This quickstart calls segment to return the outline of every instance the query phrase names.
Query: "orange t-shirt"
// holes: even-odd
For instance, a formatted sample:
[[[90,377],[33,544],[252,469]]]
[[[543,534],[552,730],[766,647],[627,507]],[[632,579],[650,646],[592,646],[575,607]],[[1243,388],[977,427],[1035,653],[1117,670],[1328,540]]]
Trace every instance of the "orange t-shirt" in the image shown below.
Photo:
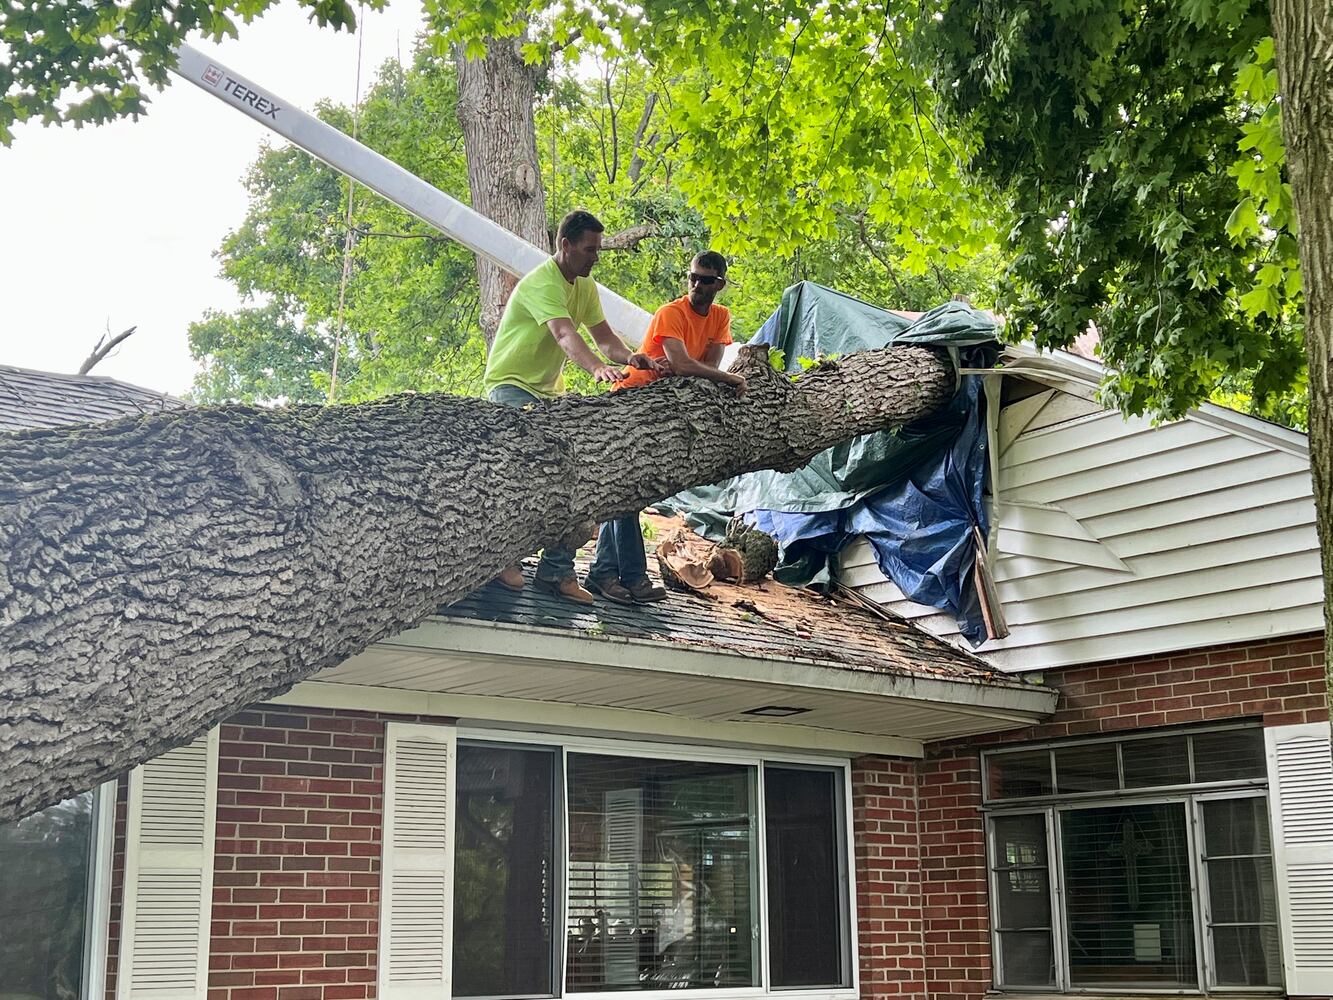
[[[695,360],[702,360],[712,344],[728,345],[732,343],[730,332],[730,313],[725,307],[713,304],[706,316],[699,315],[690,305],[687,295],[660,307],[653,317],[639,351],[654,359],[665,357],[663,340],[674,339],[683,341],[688,355]],[[659,377],[655,370],[631,368],[626,368],[627,376],[612,387],[616,390],[649,384]]]

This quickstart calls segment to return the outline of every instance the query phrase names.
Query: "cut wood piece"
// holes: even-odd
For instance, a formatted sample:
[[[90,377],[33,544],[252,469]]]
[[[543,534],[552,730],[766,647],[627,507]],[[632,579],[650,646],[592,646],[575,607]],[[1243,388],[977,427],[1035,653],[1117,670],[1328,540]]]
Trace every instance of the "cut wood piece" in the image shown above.
[[[662,578],[667,585],[678,589],[705,590],[714,582],[715,576],[708,564],[708,560],[692,549],[683,532],[678,532],[662,540],[655,550]]]
[[[715,545],[709,559],[709,569],[716,578],[726,581],[741,581],[744,575],[744,561],[737,549]]]

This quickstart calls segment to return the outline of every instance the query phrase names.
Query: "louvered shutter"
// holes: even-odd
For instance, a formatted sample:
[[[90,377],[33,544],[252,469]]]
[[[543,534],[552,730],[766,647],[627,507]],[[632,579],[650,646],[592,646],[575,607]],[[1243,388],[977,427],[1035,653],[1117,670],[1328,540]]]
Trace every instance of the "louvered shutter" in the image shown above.
[[[212,884],[218,750],[218,733],[216,729],[186,746],[176,748],[130,772],[126,841],[123,912],[117,992],[121,1000],[201,1000],[206,997]]]
[[[456,736],[453,727],[390,723],[386,728],[383,854],[380,935],[380,997],[385,1000],[445,1000],[451,993],[454,787]]]
[[[1330,756],[1330,730],[1326,723],[1271,728],[1266,730],[1275,867],[1280,913],[1286,993],[1294,996],[1333,995],[1333,760]]]

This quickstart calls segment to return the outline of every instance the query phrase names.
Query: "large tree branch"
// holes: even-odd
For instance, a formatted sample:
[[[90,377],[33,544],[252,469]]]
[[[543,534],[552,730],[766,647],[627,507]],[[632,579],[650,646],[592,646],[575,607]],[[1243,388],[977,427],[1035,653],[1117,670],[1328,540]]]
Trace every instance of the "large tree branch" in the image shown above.
[[[491,578],[500,568],[588,522],[623,516],[685,488],[757,469],[795,470],[820,450],[859,434],[912,421],[938,408],[954,390],[950,362],[924,348],[893,348],[850,356],[791,380],[769,369],[766,348],[746,348],[736,366],[750,382],[744,398],[704,380],[668,379],[643,388],[594,398],[568,398],[518,411],[476,399],[415,394],[362,405],[265,410],[241,406],[169,411],[102,424],[9,435],[0,451],[0,761],[0,821],[31,813],[193,738],[228,716],[417,623]]]

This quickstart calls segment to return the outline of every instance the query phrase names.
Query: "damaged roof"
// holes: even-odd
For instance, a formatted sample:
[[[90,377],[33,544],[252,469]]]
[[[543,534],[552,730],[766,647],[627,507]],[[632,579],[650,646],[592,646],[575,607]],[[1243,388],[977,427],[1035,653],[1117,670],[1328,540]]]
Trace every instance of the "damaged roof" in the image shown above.
[[[188,404],[171,396],[104,376],[58,374],[4,365],[0,365],[0,433],[81,423],[97,423],[125,416],[181,407]]]
[[[532,587],[533,558],[524,566],[529,585],[516,594],[492,582],[439,612],[441,617],[533,629],[551,629],[595,637],[656,642],[707,651],[771,659],[789,659],[888,674],[1020,687],[1029,685],[990,668],[985,662],[885,612],[872,611],[854,597],[832,597],[767,580],[745,585],[716,582],[703,592],[671,590],[665,602],[625,607],[602,599],[592,606],[577,605]],[[581,579],[592,559],[581,553],[575,565]],[[667,519],[651,517],[656,527],[671,523]]]

